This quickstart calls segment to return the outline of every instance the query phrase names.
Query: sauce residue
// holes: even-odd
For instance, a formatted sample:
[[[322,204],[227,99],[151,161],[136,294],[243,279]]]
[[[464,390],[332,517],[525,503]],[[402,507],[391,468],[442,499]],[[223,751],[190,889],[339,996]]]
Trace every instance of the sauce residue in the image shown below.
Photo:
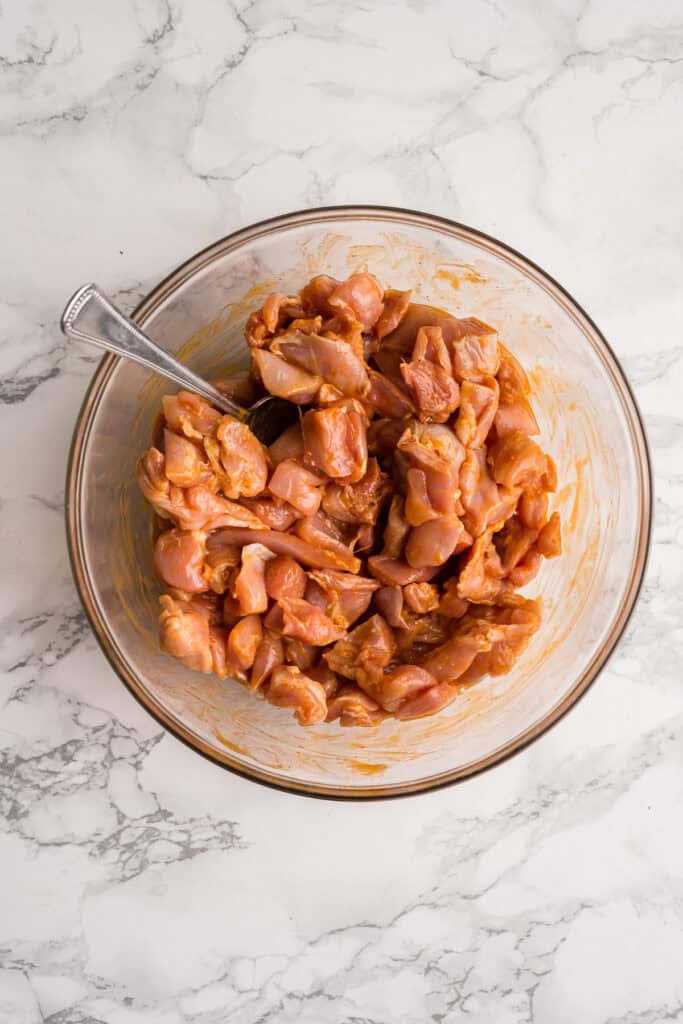
[[[385,771],[387,767],[386,764],[378,763],[368,763],[353,759],[349,759],[349,766],[355,771],[365,775],[373,775]]]
[[[469,264],[450,263],[441,265],[436,269],[435,277],[445,281],[455,290],[459,290],[462,282],[467,282],[477,284],[482,284],[486,282],[486,278],[481,275],[476,269]]]

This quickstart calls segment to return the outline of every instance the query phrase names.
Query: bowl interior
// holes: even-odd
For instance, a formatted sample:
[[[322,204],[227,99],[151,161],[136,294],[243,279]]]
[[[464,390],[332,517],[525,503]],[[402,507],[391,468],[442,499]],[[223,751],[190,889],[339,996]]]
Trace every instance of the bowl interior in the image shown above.
[[[151,515],[134,482],[135,461],[149,443],[161,396],[173,387],[139,367],[107,357],[100,366],[77,427],[69,484],[68,517],[74,568],[84,602],[107,656],[134,693],[178,735],[215,759],[258,778],[309,792],[364,796],[412,791],[460,777],[501,757],[547,726],[590,682],[617,639],[635,599],[646,555],[650,497],[646,450],[637,413],[615,360],[579,308],[544,274],[500,244],[461,227],[417,214],[369,210],[312,211],[251,228],[201,253],[163,283],[140,307],[137,318],[154,338],[208,378],[248,365],[248,355],[242,332],[246,316],[270,291],[295,292],[312,274],[324,272],[340,278],[363,268],[375,273],[386,286],[414,289],[414,298],[491,322],[530,374],[543,445],[557,462],[559,486],[552,505],[562,513],[564,556],[547,563],[526,592],[544,598],[544,625],[508,676],[479,682],[437,717],[403,724],[390,720],[373,729],[342,729],[336,724],[301,729],[286,711],[268,706],[235,683],[193,673],[160,651],[157,641],[157,587],[151,569]]]

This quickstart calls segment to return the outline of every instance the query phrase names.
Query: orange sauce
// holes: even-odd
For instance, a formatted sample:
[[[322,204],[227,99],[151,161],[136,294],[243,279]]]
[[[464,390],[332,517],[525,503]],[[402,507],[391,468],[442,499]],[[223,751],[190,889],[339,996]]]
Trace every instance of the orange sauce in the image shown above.
[[[462,281],[478,284],[484,283],[486,279],[469,264],[442,264],[436,269],[435,276],[438,279],[445,280],[454,290],[458,290]]]
[[[385,771],[387,766],[384,764],[376,764],[366,763],[358,760],[350,759],[348,763],[355,771],[365,775],[371,775]]]
[[[224,737],[216,728],[213,731],[215,737],[225,747],[235,752],[244,756],[249,756],[248,751]]]

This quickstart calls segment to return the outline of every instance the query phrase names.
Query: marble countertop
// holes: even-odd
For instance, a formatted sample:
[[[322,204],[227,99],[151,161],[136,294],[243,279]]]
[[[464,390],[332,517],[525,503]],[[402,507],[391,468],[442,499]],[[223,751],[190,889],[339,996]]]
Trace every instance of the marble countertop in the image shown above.
[[[0,202],[3,243],[0,331],[2,610],[0,697],[0,1023],[5,1024],[278,1024],[282,1022],[536,1024],[644,1024],[683,1020],[683,350],[677,328],[683,316],[683,8],[673,0],[601,0],[302,2],[275,0],[143,0],[10,3],[0,8]],[[212,766],[160,730],[111,673],[86,623],[69,573],[62,518],[65,464],[73,420],[98,357],[64,344],[56,320],[70,291],[93,277],[129,310],[166,273],[195,250],[253,220],[300,207],[355,201],[421,208],[470,223],[521,249],[566,285],[603,328],[634,384],[652,444],[657,499],[654,547],[640,604],[616,655],[582,703],[551,732],[504,766],[445,791],[374,805],[330,804],[266,790]]]

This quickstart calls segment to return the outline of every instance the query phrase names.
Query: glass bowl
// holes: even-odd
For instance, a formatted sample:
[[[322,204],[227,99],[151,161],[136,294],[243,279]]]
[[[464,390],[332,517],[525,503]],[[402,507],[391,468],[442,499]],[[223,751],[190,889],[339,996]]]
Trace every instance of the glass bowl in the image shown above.
[[[308,794],[361,798],[415,793],[460,779],[507,757],[556,722],[593,681],[618,641],[636,600],[646,561],[651,517],[651,484],[647,446],[637,407],[618,363],[601,333],[575,301],[541,269],[502,243],[463,225],[420,213],[379,207],[340,207],[305,211],[272,219],[237,232],[197,254],[166,278],[138,307],[133,318],[159,342],[208,378],[249,364],[242,328],[247,315],[271,291],[293,293],[315,273],[342,277],[366,268],[387,286],[413,289],[415,299],[491,322],[530,374],[543,445],[557,462],[559,488],[552,505],[562,513],[564,556],[547,563],[525,593],[544,598],[544,623],[524,655],[507,676],[480,681],[436,717],[401,723],[391,719],[374,728],[340,728],[338,723],[300,728],[288,711],[272,707],[235,683],[194,673],[161,652],[157,641],[158,589],[151,568],[151,514],[134,481],[135,461],[150,442],[161,396],[173,386],[137,366],[108,355],[100,363],[78,417],[69,464],[66,507],[69,544],[75,578],[88,617],[107,658],[130,691],[172,733],[215,762],[255,780]]]

